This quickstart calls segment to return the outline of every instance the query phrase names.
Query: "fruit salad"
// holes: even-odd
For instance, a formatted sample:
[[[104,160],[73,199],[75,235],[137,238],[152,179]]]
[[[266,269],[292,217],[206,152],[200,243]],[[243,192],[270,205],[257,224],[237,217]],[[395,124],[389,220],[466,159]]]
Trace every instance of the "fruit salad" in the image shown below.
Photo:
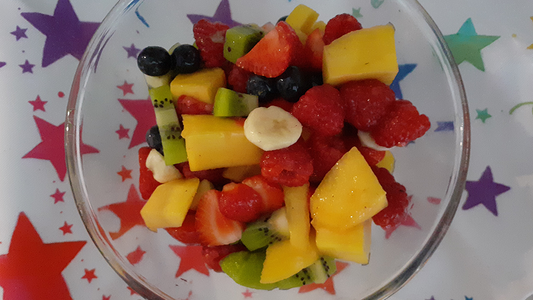
[[[240,25],[231,28],[221,23],[200,20],[193,26],[194,44],[177,43],[168,50],[158,46],[145,47],[138,56],[138,67],[145,76],[157,123],[146,133],[147,147],[139,148],[140,190],[146,203],[140,212],[147,227],[153,231],[162,230],[186,245],[202,245],[205,262],[213,271],[225,273],[240,285],[257,289],[288,289],[311,283],[324,283],[336,270],[335,259],[368,265],[372,228],[392,229],[408,217],[409,200],[404,186],[393,177],[394,158],[390,149],[403,146],[424,135],[431,123],[409,100],[397,99],[389,86],[398,72],[393,26],[389,24],[365,28],[350,14],[340,14],[327,21],[320,21],[318,13],[304,5],[299,5],[287,16],[274,23]]]

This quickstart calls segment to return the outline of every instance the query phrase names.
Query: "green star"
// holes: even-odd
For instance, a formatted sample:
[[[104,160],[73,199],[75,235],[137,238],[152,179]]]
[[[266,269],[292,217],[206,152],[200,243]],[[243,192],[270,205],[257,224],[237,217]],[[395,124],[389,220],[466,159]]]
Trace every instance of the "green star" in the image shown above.
[[[361,18],[364,16],[359,12],[361,11],[361,7],[360,7],[357,9],[353,8],[352,11],[352,16],[356,18]]]
[[[448,35],[444,37],[452,53],[457,64],[467,61],[481,71],[485,71],[483,60],[481,54],[481,50],[492,43],[497,40],[500,36],[494,36],[478,35],[476,32],[473,24],[471,18],[468,18],[456,34]]]
[[[487,119],[493,117],[488,113],[488,109],[481,110],[477,109],[476,108],[477,115],[476,119],[480,119],[484,124],[486,120]]]

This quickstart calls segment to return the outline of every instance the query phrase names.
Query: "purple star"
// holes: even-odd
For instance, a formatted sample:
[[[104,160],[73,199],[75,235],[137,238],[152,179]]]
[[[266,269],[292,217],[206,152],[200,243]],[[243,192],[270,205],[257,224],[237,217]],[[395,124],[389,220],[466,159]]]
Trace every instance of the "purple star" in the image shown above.
[[[80,60],[91,38],[99,25],[99,23],[89,22],[80,22],[69,0],[58,0],[53,16],[37,13],[21,13],[21,15],[37,29],[46,36],[43,54],[42,67],[46,67],[63,57],[69,54]]]
[[[32,70],[35,65],[34,64],[30,64],[28,60],[26,60],[24,64],[19,65],[22,69],[22,73],[26,73],[28,72],[33,74],[33,72]]]
[[[230,27],[241,25],[241,24],[235,21],[231,17],[231,11],[229,3],[229,0],[221,0],[221,1],[215,13],[212,17],[203,15],[189,14],[187,16],[192,23],[195,24],[202,19],[206,19],[212,22],[220,22],[229,26]]]
[[[492,172],[490,166],[487,166],[481,177],[478,181],[466,181],[466,189],[468,192],[468,196],[462,208],[463,210],[467,210],[477,205],[482,204],[491,212],[496,216],[498,216],[496,200],[495,197],[511,189],[510,187],[505,185],[494,182]]]
[[[4,62],[0,62],[0,68],[1,68],[7,64]]]
[[[432,295],[430,299],[425,299],[428,300],[435,300],[435,299]]]
[[[27,28],[25,29],[23,29],[18,26],[16,26],[16,30],[10,33],[15,36],[17,41],[22,38],[27,38],[26,34]]]
[[[136,48],[134,44],[132,43],[130,47],[127,47],[123,46],[124,50],[126,51],[128,55],[127,58],[133,57],[133,58],[137,59],[138,53],[142,50],[137,48]]]
[[[454,131],[454,125],[453,121],[445,121],[441,122],[437,121],[437,123],[438,127],[435,130],[435,132],[444,131]]]

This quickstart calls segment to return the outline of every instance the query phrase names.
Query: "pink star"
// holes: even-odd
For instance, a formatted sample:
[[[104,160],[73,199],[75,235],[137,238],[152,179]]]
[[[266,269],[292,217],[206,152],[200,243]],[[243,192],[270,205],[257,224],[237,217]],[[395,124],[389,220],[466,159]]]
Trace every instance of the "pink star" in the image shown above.
[[[66,235],[67,233],[72,234],[71,227],[72,229],[73,224],[67,224],[66,220],[63,226],[59,228],[62,232],[63,230],[63,235]]]
[[[26,60],[24,64],[19,65],[22,69],[22,73],[32,73],[33,75],[33,70],[32,70],[35,65],[34,64],[30,64],[28,60]]]
[[[248,289],[244,292],[242,292],[242,293],[245,299],[246,298],[251,298],[253,297],[252,292],[248,291],[250,290]]]
[[[168,245],[176,255],[180,257],[180,264],[175,276],[177,278],[189,270],[193,269],[202,274],[209,276],[209,271],[205,265],[202,253],[202,246],[188,246]]]
[[[130,138],[129,135],[129,129],[126,128],[125,129],[121,123],[119,129],[115,131],[119,136],[119,140],[125,138]]]
[[[132,88],[134,84],[128,84],[127,81],[124,81],[124,84],[120,86],[117,86],[117,88],[121,89],[123,92],[123,96],[127,95],[129,93],[134,94]]]
[[[388,239],[391,235],[397,228],[401,226],[412,227],[416,228],[420,230],[421,228],[419,224],[414,220],[410,214],[408,215],[407,215],[406,219],[396,226],[385,230],[386,232],[385,238]]]
[[[125,99],[118,99],[118,100],[126,111],[127,111],[137,120],[137,124],[134,130],[133,135],[130,142],[129,149],[146,142],[145,137],[146,133],[150,128],[156,124],[155,115],[152,103],[149,97],[148,99],[129,100]]]
[[[56,188],[56,190],[54,194],[50,195],[50,197],[54,198],[54,204],[56,204],[58,202],[64,202],[63,196],[64,196],[66,192],[60,192],[59,189]]]
[[[42,101],[39,95],[38,95],[36,99],[36,100],[31,101],[27,101],[33,106],[33,111],[42,110],[40,111],[45,111],[44,105],[49,101]]]
[[[428,196],[427,201],[432,204],[439,205],[441,203],[441,199],[439,198],[433,197],[429,197]]]
[[[85,270],[85,274],[82,278],[81,276],[82,279],[87,279],[90,284],[92,280],[98,278],[95,274],[95,269],[90,270],[86,269]]]
[[[64,122],[60,125],[56,126],[38,117],[34,116],[34,120],[38,129],[42,141],[29,152],[21,158],[32,158],[50,161],[55,169],[61,181],[64,181],[66,174],[65,149],[64,148]],[[81,155],[92,153],[99,153],[99,150],[82,142],[80,146]]]
[[[126,169],[123,165],[121,171],[120,171],[116,173],[122,177],[122,181],[123,183],[126,179],[130,179],[132,178],[131,174],[132,170]]]
[[[146,252],[147,251],[142,250],[140,246],[138,246],[135,250],[129,253],[126,257],[129,262],[133,265],[134,265],[140,262]]]

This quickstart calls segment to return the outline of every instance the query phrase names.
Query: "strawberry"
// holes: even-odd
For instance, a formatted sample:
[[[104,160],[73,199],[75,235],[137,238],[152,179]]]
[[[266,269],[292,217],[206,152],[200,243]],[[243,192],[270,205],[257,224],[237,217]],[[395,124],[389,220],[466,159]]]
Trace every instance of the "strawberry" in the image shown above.
[[[260,175],[255,175],[257,176],[250,177],[243,180],[242,183],[250,187],[256,191],[261,196],[263,205],[262,213],[270,213],[284,206],[284,194],[282,189],[279,184],[269,183],[264,177]]]
[[[323,63],[323,51],[325,45],[323,39],[323,33],[317,28],[308,36],[305,44],[304,51],[304,55],[308,64],[306,68],[312,71],[321,72]]]
[[[232,183],[225,184],[218,200],[220,212],[225,216],[230,219],[246,223],[248,222],[252,222],[258,219],[262,212],[263,209],[262,196],[252,188],[247,185],[240,183]]]
[[[191,245],[200,244],[200,240],[198,232],[196,231],[195,220],[195,211],[189,211],[186,216],[183,222],[182,226],[178,227],[166,228],[165,229],[171,236],[182,243]]]
[[[232,220],[226,217],[220,212],[219,203],[220,192],[216,190],[210,190],[204,194],[204,196],[199,201],[195,217],[196,229],[199,235],[202,245],[207,246],[214,246],[231,244],[240,240],[244,228],[244,224],[238,221]]]
[[[220,265],[220,261],[230,254],[236,252],[242,251],[246,251],[248,249],[244,245],[240,244],[233,245],[225,245],[208,247],[207,245],[202,248],[202,253],[204,260],[205,264],[211,269],[216,272],[223,272]]]
[[[196,99],[189,96],[183,95],[178,98],[176,108],[178,115],[187,114],[195,115],[204,114],[212,114],[213,109],[213,105]]]
[[[193,31],[196,44],[206,67],[211,68],[224,66],[226,60],[223,55],[226,31],[230,27],[219,22],[213,23],[205,19],[202,19],[193,26]]]
[[[257,75],[272,78],[279,76],[283,73],[294,59],[296,51],[302,48],[302,44],[294,30],[286,22],[282,21],[277,23],[275,29],[266,34],[248,53],[237,60],[236,65]]]
[[[151,195],[156,188],[160,183],[154,179],[152,171],[146,167],[146,160],[151,150],[151,147],[141,147],[138,152],[139,163],[140,169],[139,184],[139,188],[142,198],[146,200],[150,198]]]

